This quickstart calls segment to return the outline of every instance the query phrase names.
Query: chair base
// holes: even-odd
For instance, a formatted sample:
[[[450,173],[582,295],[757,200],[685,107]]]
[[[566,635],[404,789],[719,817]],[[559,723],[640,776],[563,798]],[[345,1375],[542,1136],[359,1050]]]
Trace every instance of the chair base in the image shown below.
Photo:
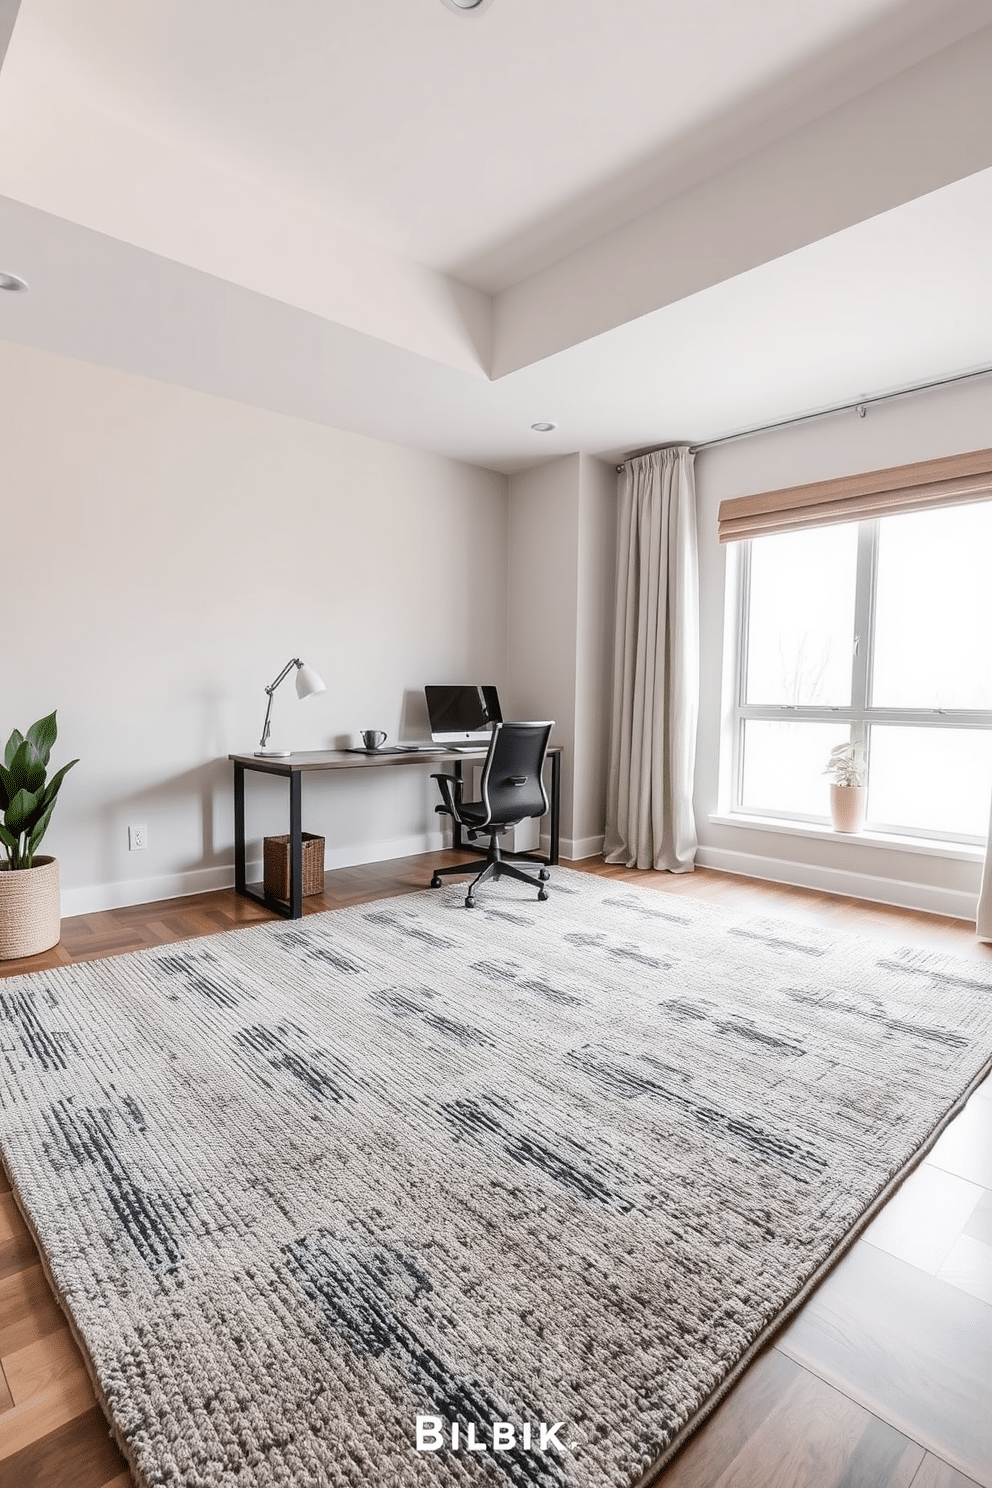
[[[475,908],[475,890],[484,882],[506,876],[528,884],[538,889],[538,900],[545,901],[549,898],[546,884],[550,877],[547,867],[540,868],[537,878],[527,873],[502,857],[498,843],[494,833],[490,839],[489,851],[481,870],[476,871],[479,858],[455,865],[448,865],[435,869],[430,885],[434,889],[443,885],[443,876],[476,873],[464,900],[466,908]]]

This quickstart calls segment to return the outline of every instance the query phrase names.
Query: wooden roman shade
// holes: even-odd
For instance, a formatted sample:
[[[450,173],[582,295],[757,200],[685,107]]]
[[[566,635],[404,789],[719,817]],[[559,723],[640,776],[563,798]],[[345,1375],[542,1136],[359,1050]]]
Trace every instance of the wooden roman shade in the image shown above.
[[[988,449],[726,500],[719,507],[719,541],[733,541],[820,525],[872,519],[886,515],[992,498],[992,450]]]

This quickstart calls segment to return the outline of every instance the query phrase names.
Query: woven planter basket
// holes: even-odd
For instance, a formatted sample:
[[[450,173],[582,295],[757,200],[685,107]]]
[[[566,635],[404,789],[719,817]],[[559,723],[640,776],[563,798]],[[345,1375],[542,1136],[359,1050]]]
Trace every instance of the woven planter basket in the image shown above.
[[[38,954],[56,945],[60,938],[60,893],[58,860],[52,857],[38,856],[32,868],[11,871],[6,864],[0,864],[0,960],[10,960]]]
[[[265,837],[263,841],[264,887],[265,893],[281,901],[289,901],[290,838],[288,834],[272,837]],[[322,893],[324,888],[324,851],[325,841],[322,837],[303,832],[302,837],[302,893],[304,897]]]

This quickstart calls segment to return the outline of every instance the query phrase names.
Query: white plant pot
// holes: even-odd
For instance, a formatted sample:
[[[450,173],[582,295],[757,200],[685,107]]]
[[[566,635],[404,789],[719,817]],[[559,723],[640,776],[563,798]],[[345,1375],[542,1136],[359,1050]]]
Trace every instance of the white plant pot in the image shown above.
[[[831,784],[830,791],[832,823],[835,831],[850,834],[859,833],[863,828],[865,819],[867,802],[867,786],[854,786]]]
[[[7,864],[0,864],[0,960],[11,960],[38,954],[56,945],[60,938],[60,893],[58,860],[52,857],[38,856],[30,869],[10,870]]]

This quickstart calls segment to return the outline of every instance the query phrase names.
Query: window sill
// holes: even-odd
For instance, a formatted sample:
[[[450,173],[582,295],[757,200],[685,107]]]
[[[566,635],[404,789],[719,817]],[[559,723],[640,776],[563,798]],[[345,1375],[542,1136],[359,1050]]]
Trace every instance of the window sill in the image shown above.
[[[970,843],[960,843],[864,830],[856,834],[841,833],[826,824],[802,823],[743,813],[711,813],[707,819],[713,824],[755,830],[773,831],[780,834],[832,841],[971,862],[982,863],[985,857],[985,849]]]

